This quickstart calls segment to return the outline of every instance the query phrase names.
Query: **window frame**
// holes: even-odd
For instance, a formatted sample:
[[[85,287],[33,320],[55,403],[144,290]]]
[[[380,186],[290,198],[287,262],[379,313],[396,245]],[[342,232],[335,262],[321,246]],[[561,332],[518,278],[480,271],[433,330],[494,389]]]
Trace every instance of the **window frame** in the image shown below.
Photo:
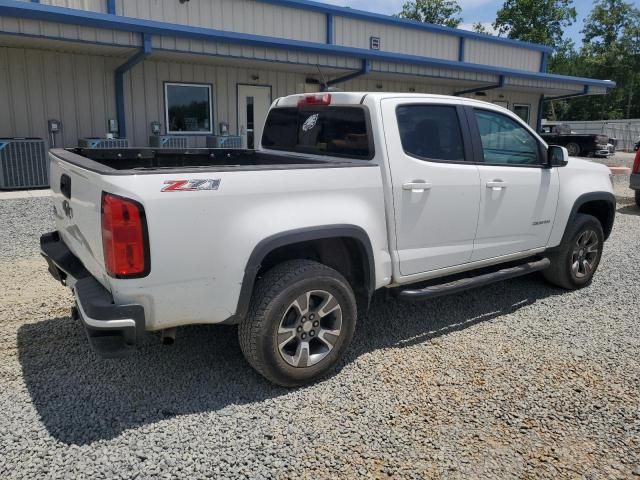
[[[511,110],[514,114],[520,118],[514,110],[518,107],[526,107],[528,112],[528,117],[526,120],[522,119],[526,124],[529,124],[531,120],[531,111],[532,109],[531,104],[525,103],[513,103],[511,109]]]
[[[514,168],[546,168],[545,162],[546,154],[546,147],[530,126],[519,117],[515,113],[511,112],[513,116],[486,107],[466,105],[465,111],[469,124],[474,147],[474,163],[480,166],[494,166]],[[484,149],[482,143],[479,127],[475,115],[475,110],[488,112],[508,118],[520,125],[535,140],[537,147],[537,164],[520,164],[490,163],[484,161]]]
[[[183,82],[164,81],[164,101],[165,131],[167,135],[179,135],[202,136],[213,135],[215,131],[214,126],[214,116],[213,93],[213,84],[209,83]],[[169,86],[200,87],[205,87],[208,89],[209,105],[209,117],[210,127],[208,131],[174,131],[170,130],[169,114],[168,89]]]
[[[287,148],[267,147],[262,147],[266,150],[279,151],[299,154],[312,155],[322,158],[325,157],[333,157],[342,158],[359,161],[370,161],[374,159],[376,155],[375,142],[373,136],[372,124],[370,110],[366,105],[336,104],[332,104],[327,106],[316,106],[282,107],[274,106],[269,112],[267,116],[267,121],[272,110],[279,109],[295,109],[299,111],[306,111],[304,110],[316,111],[322,108],[351,108],[363,111],[366,131],[368,139],[369,156],[357,156],[332,152],[323,153],[313,148],[295,147],[291,149]],[[262,146],[266,128],[263,128],[263,137],[260,141]]]
[[[397,105],[395,109],[395,118],[398,129],[399,141],[403,151],[409,157],[426,162],[434,163],[455,164],[474,164],[474,159],[473,144],[467,117],[464,110],[464,106],[459,104],[451,103],[419,102],[411,102]],[[435,159],[424,157],[408,152],[405,148],[399,130],[398,109],[411,106],[422,107],[453,107],[457,116],[463,145],[464,160],[451,160]]]

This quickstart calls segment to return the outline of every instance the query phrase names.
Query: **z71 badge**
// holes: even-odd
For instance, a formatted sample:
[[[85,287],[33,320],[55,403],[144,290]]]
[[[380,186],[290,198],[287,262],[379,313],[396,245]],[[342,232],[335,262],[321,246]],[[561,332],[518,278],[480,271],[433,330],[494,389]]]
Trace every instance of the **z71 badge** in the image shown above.
[[[205,191],[218,190],[221,180],[219,179],[194,179],[190,180],[168,180],[164,182],[165,186],[160,192],[175,192],[198,191]]]

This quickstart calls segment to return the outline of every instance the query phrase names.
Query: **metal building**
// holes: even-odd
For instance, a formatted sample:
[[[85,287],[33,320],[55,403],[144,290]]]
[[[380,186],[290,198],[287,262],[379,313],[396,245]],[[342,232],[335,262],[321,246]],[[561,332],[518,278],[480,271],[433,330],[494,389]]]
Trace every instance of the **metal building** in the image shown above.
[[[41,137],[60,146],[75,146],[82,137],[104,137],[110,132],[129,141],[130,146],[148,146],[152,134],[186,137],[190,146],[206,146],[208,136],[227,133],[243,135],[245,145],[251,146],[253,137],[258,137],[271,99],[294,93],[318,91],[323,83],[352,91],[422,92],[471,96],[507,106],[536,127],[543,99],[607,93],[614,82],[546,74],[548,47],[302,0],[0,0],[0,137]]]

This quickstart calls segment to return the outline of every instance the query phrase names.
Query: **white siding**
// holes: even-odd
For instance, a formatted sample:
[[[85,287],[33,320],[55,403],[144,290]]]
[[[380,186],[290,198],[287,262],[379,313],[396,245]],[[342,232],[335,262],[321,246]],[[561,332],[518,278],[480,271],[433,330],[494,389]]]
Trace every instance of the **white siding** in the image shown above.
[[[119,15],[193,26],[260,35],[322,43],[326,43],[326,18],[324,14],[266,4],[252,0],[208,0],[192,1],[182,4],[175,0],[118,0],[116,10]]]
[[[164,81],[213,84],[214,122],[217,131],[219,122],[228,122],[232,134],[237,132],[237,85],[242,83],[267,85],[272,87],[272,99],[303,91],[306,75],[288,72],[222,66],[157,61],[145,61],[134,68],[125,78],[127,121],[128,136],[132,145],[143,146],[148,144],[150,122],[159,121],[164,125]],[[189,136],[191,146],[205,147],[205,136]],[[259,80],[253,80],[252,75],[257,75]]]
[[[260,60],[278,62],[341,68],[357,70],[361,68],[361,61],[357,59],[330,55],[319,55],[296,51],[235,45],[217,42],[210,42],[199,40],[192,40],[174,37],[162,36],[164,37],[153,36],[153,48],[157,50],[176,51],[180,52]]]
[[[376,72],[392,73],[396,73],[408,75],[417,75],[438,78],[442,78],[473,81],[491,83],[498,83],[498,75],[462,71],[436,67],[428,67],[416,65],[387,62],[372,62],[372,70]]]
[[[40,0],[40,3],[43,4],[63,7],[77,9],[99,12],[106,13],[107,11],[107,0]]]
[[[0,31],[7,33],[13,33],[25,35],[49,37],[57,39],[72,40],[78,40],[84,42],[102,43],[126,46],[137,46],[141,45],[140,34],[119,31],[72,25],[9,17],[0,17]]]
[[[465,61],[471,63],[481,64],[535,72],[540,70],[542,53],[540,51],[527,49],[508,45],[503,45],[496,43],[466,38],[465,43]]]
[[[0,104],[7,107],[0,117],[0,137],[33,136],[48,139],[47,120],[54,118],[63,123],[62,146],[76,146],[78,137],[105,136],[108,118],[115,118],[114,70],[120,61],[113,58],[27,49],[0,47]]]
[[[446,35],[414,29],[341,17],[335,17],[334,22],[334,43],[343,46],[366,49],[370,49],[370,36],[381,37],[381,51],[409,54],[458,61],[459,39],[453,35]]]

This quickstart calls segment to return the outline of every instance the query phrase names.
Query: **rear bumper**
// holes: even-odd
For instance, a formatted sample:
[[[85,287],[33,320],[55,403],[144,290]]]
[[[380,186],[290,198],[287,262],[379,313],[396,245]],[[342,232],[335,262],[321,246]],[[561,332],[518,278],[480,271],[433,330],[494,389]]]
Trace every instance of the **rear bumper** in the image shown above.
[[[41,253],[48,263],[50,272],[54,278],[73,289],[76,305],[73,311],[73,316],[81,321],[86,331],[91,346],[97,354],[103,357],[120,357],[131,351],[145,330],[145,319],[144,310],[141,305],[115,305],[113,297],[84,267],[59,237],[58,232],[52,232],[41,237]]]
[[[631,174],[630,177],[630,188],[634,190],[640,190],[640,173],[636,174]]]

